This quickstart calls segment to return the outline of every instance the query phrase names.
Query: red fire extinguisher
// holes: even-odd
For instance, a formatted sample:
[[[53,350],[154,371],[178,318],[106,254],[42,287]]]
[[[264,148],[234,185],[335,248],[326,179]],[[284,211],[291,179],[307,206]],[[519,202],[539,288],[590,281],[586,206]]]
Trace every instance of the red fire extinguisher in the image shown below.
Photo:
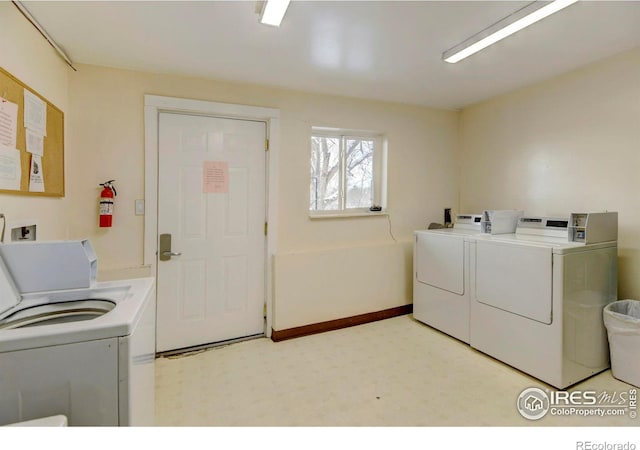
[[[114,180],[110,180],[99,185],[103,187],[100,196],[100,206],[99,227],[112,227],[112,222],[114,203],[114,199],[117,194],[114,186],[113,185]]]

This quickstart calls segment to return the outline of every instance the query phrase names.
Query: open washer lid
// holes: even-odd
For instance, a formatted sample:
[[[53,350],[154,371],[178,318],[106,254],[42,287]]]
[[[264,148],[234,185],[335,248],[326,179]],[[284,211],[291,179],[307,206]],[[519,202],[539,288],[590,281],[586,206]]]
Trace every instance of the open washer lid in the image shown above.
[[[0,314],[17,305],[21,300],[21,296],[1,256],[0,258]]]

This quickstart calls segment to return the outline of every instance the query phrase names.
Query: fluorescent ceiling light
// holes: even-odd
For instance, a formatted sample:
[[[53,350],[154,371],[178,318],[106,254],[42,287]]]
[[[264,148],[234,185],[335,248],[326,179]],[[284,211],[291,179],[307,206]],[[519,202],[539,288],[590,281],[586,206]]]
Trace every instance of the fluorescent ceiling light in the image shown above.
[[[556,0],[551,2],[545,1],[536,1],[519,10],[488,28],[473,36],[462,43],[443,53],[442,57],[446,62],[455,63],[511,35],[536,22],[577,2],[579,0]]]
[[[281,23],[288,7],[290,0],[267,0],[264,6],[260,20],[261,23],[278,27]]]

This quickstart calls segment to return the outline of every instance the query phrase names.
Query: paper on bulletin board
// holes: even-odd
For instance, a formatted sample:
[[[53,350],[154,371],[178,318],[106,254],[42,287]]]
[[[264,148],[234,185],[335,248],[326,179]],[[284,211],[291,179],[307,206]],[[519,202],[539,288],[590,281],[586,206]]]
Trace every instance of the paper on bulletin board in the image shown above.
[[[24,127],[41,136],[46,136],[46,105],[44,101],[37,96],[26,89],[24,89]]]
[[[229,185],[229,177],[228,162],[214,161],[205,161],[203,164],[203,193],[228,193]]]
[[[20,151],[16,149],[0,144],[0,189],[9,190],[20,190],[21,174]]]
[[[26,148],[27,152],[41,156],[43,156],[44,148],[44,136],[39,135],[31,130],[26,128]]]
[[[5,99],[0,97],[0,143],[11,148],[16,148],[17,128],[18,105]]]
[[[42,163],[41,156],[34,154],[31,156],[30,177],[29,192],[44,192],[45,190],[43,174]]]

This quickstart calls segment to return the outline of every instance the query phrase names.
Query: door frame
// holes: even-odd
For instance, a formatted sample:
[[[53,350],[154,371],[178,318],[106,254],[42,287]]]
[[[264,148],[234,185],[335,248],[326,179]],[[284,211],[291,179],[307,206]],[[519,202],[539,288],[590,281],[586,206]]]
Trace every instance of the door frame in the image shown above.
[[[266,199],[266,215],[265,219],[268,224],[268,232],[266,238],[265,263],[265,293],[266,313],[265,336],[270,339],[273,319],[273,258],[277,251],[278,169],[279,125],[280,109],[268,108],[153,95],[144,95],[145,146],[145,203],[144,226],[144,264],[149,266],[152,274],[157,277],[157,262],[156,255],[158,244],[158,148],[159,114],[163,112],[205,115],[215,117],[245,120],[258,120],[266,123],[266,137],[269,141],[269,148],[266,154]]]

